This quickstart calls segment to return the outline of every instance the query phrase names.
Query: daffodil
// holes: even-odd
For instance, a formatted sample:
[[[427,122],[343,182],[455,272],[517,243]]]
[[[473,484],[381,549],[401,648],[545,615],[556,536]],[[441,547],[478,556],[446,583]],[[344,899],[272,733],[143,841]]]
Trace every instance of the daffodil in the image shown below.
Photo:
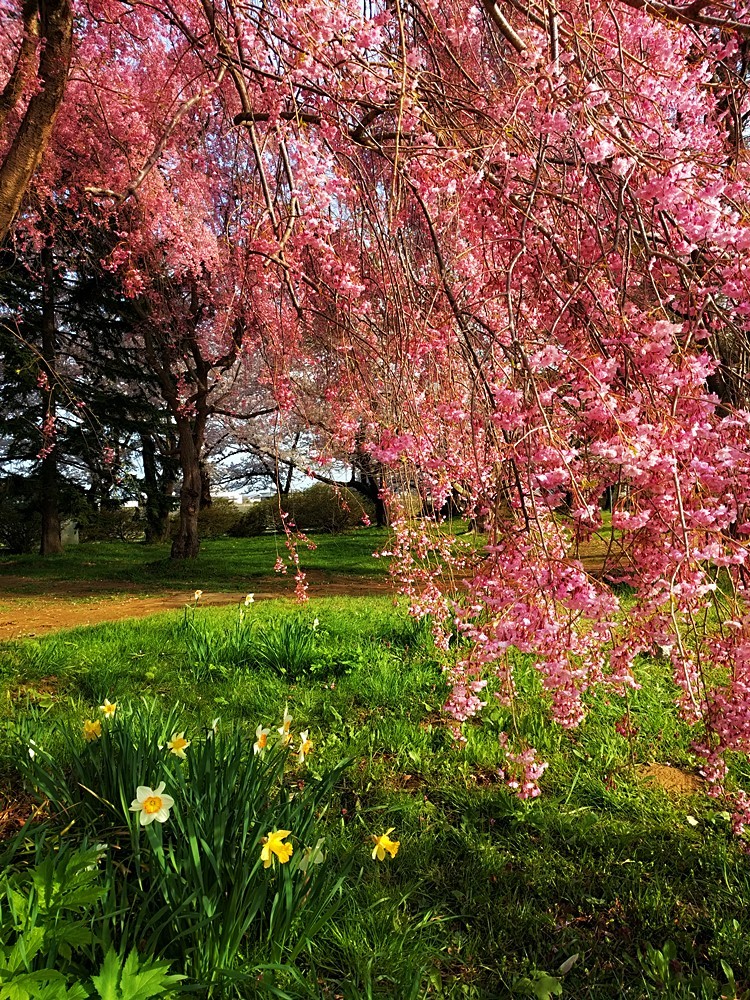
[[[268,736],[270,733],[270,729],[264,728],[261,723],[256,730],[256,741],[253,746],[254,754],[263,754],[267,746]]]
[[[116,711],[117,707],[117,703],[110,702],[108,698],[105,698],[103,705],[99,706],[100,710],[106,718],[112,718]]]
[[[248,593],[245,598],[244,603],[246,607],[253,603],[254,603],[254,593]]]
[[[288,713],[288,705],[286,705],[284,713],[282,726],[277,730],[281,737],[281,745],[286,746],[290,743],[292,738],[290,729],[292,721],[292,716]]]
[[[85,720],[83,724],[83,737],[85,741],[90,742],[100,738],[102,734],[102,728],[101,721],[97,720],[95,721]]]
[[[174,733],[166,745],[170,752],[182,759],[186,758],[185,750],[192,744],[184,738],[184,731],[180,733]]]
[[[389,828],[384,835],[378,836],[373,835],[371,838],[375,845],[372,854],[372,858],[381,861],[385,860],[386,852],[390,854],[391,858],[395,857],[400,846],[400,842],[391,840],[389,836],[395,828]]]
[[[306,755],[310,753],[313,747],[312,741],[308,738],[309,734],[309,729],[300,733],[300,745],[298,753],[298,761],[300,764],[304,762]]]
[[[317,865],[325,862],[325,855],[322,849],[324,843],[324,839],[319,839],[313,848],[308,847],[304,850],[302,858],[299,863],[299,869],[306,873],[308,868],[312,865]]]
[[[273,855],[277,856],[281,864],[288,862],[293,852],[293,845],[281,842],[290,835],[291,831],[287,830],[280,830],[269,833],[262,841],[261,859],[264,863],[264,868],[270,867],[273,863]]]
[[[130,811],[140,812],[140,825],[145,826],[155,821],[162,823],[166,822],[169,817],[169,813],[174,804],[174,799],[170,796],[164,794],[165,782],[161,781],[155,790],[147,786],[138,786],[136,792],[136,798],[131,802]]]
[[[194,600],[196,604],[197,604],[201,597],[203,593],[203,591],[199,589],[197,589],[194,593]]]

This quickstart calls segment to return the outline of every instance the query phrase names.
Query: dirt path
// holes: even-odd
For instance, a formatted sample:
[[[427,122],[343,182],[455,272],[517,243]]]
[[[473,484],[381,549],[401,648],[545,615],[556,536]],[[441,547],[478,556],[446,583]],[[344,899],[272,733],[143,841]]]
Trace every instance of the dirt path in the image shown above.
[[[66,583],[64,594],[58,593],[34,598],[5,594],[0,597],[0,640],[34,636],[62,629],[147,616],[162,612],[179,610],[193,601],[193,592],[171,590],[158,593],[144,593],[141,588],[104,581]],[[393,592],[389,581],[362,577],[327,579],[324,574],[308,573],[309,597],[386,595]],[[293,582],[276,576],[255,581],[255,597],[256,601],[282,597],[293,598]],[[201,606],[218,606],[234,604],[244,600],[246,594],[204,591],[200,599]],[[26,582],[24,577],[14,577],[11,582],[17,586]],[[122,593],[112,594],[116,586]]]
[[[161,612],[179,610],[193,600],[193,591],[170,589],[153,590],[139,584],[103,579],[80,581],[49,581],[47,594],[39,595],[40,580],[36,578],[3,574],[0,578],[0,640],[40,635],[55,630],[148,616]],[[365,576],[334,575],[321,571],[309,570],[307,576],[310,597],[386,595],[393,592],[390,580]],[[624,556],[617,543],[611,545],[597,539],[588,542],[579,555],[586,570],[593,576],[600,576],[605,566],[608,571],[615,569]],[[284,597],[293,598],[293,579],[269,574],[254,581],[256,600]],[[218,606],[236,603],[244,599],[245,593],[204,591],[200,605]]]

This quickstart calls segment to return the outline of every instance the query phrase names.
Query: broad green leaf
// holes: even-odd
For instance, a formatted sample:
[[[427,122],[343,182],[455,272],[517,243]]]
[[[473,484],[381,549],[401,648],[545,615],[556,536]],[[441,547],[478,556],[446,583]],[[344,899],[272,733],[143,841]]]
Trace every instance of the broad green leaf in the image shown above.
[[[99,976],[94,976],[92,980],[101,1000],[118,1000],[119,996],[118,987],[120,972],[120,961],[115,950],[111,947],[105,956]]]

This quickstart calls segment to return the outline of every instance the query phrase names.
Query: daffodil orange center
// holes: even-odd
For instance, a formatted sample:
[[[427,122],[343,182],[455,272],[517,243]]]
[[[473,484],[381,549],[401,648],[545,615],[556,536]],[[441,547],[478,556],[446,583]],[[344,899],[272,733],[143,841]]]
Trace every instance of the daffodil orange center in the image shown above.
[[[258,744],[261,749],[265,748],[267,744],[267,734],[261,734],[258,739]]]
[[[162,807],[162,799],[158,796],[149,796],[144,800],[143,807],[144,811],[148,814],[153,814],[159,811]]]

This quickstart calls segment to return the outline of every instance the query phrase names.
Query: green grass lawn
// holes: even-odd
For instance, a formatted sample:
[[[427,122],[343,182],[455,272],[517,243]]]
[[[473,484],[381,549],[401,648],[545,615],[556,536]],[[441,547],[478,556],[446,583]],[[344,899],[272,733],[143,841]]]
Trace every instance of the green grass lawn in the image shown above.
[[[101,594],[137,589],[150,593],[166,589],[206,590],[233,593],[251,590],[257,582],[274,577],[274,563],[279,556],[286,560],[288,554],[283,533],[270,533],[259,537],[206,539],[202,541],[199,555],[195,560],[175,561],[170,559],[170,543],[148,546],[138,542],[89,542],[68,546],[61,555],[42,559],[37,554],[9,555],[0,551],[0,591],[10,595],[36,597],[51,593],[63,594],[78,585],[82,588],[89,585]],[[389,560],[374,558],[372,554],[388,547],[391,536],[389,530],[369,527],[338,534],[315,533],[310,535],[311,549],[303,543],[298,547],[302,569],[318,582],[344,581],[354,578],[385,582],[389,576]],[[474,549],[483,544],[484,536],[468,531],[466,523],[458,520],[445,525],[444,530],[454,532],[462,546]],[[606,527],[588,544],[592,552],[602,553],[609,540],[610,528]]]
[[[81,582],[110,581],[115,592],[118,585],[140,585],[146,589],[183,588],[235,592],[251,589],[254,581],[274,575],[274,564],[277,556],[286,557],[285,537],[281,534],[270,534],[250,539],[222,538],[202,541],[199,555],[195,560],[171,561],[169,544],[148,546],[134,542],[89,542],[67,547],[61,556],[40,559],[37,554],[19,555],[0,555],[0,586],[6,593],[43,594],[53,586]],[[317,548],[308,549],[304,544],[300,546],[300,558],[305,570],[337,579],[355,577],[388,578],[388,567],[385,560],[373,558],[373,553],[385,546],[389,536],[387,529],[365,528],[339,535],[317,534],[310,539]],[[23,581],[9,581],[8,577],[24,577]]]
[[[288,703],[295,731],[308,728],[315,747],[299,780],[350,759],[326,819],[326,867],[332,881],[345,872],[339,908],[298,961],[304,983],[290,980],[283,995],[296,998],[487,998],[546,995],[542,971],[559,980],[565,997],[599,999],[660,997],[709,1000],[727,996],[725,963],[745,990],[750,988],[750,864],[731,837],[723,807],[703,795],[675,799],[637,779],[636,766],[654,761],[694,770],[688,729],[676,718],[665,664],[643,659],[639,668],[643,688],[629,696],[633,736],[629,741],[613,730],[626,705],[619,697],[597,697],[586,724],[570,733],[547,721],[534,675],[521,663],[521,685],[528,697],[517,717],[518,732],[551,764],[542,779],[543,797],[527,803],[515,799],[498,779],[500,730],[512,731],[511,719],[492,697],[481,718],[465,726],[466,746],[457,745],[438,711],[446,693],[438,659],[425,630],[386,598],[313,600],[301,610],[288,602],[266,602],[249,609],[260,632],[272,633],[284,620],[297,622],[313,635],[306,670],[288,678],[268,667],[239,669],[221,663],[226,638],[236,626],[238,609],[198,609],[194,619],[171,615],[82,629],[0,646],[0,782],[10,799],[19,792],[17,733],[33,721],[37,740],[64,757],[57,729],[67,719],[78,728],[107,697],[122,704],[146,697],[178,710],[187,739],[219,717],[219,727],[246,727],[250,744],[260,723],[274,731]],[[214,587],[259,569],[249,561],[227,566],[235,542],[205,545],[200,583]],[[395,859],[373,862],[371,836],[393,827],[401,846]],[[335,566],[335,538],[312,554],[321,568]],[[83,545],[58,563],[86,570]],[[127,570],[124,546],[118,571],[138,580],[148,560]],[[362,532],[361,559],[376,547],[375,534]],[[556,971],[575,955],[579,956],[563,976]]]

